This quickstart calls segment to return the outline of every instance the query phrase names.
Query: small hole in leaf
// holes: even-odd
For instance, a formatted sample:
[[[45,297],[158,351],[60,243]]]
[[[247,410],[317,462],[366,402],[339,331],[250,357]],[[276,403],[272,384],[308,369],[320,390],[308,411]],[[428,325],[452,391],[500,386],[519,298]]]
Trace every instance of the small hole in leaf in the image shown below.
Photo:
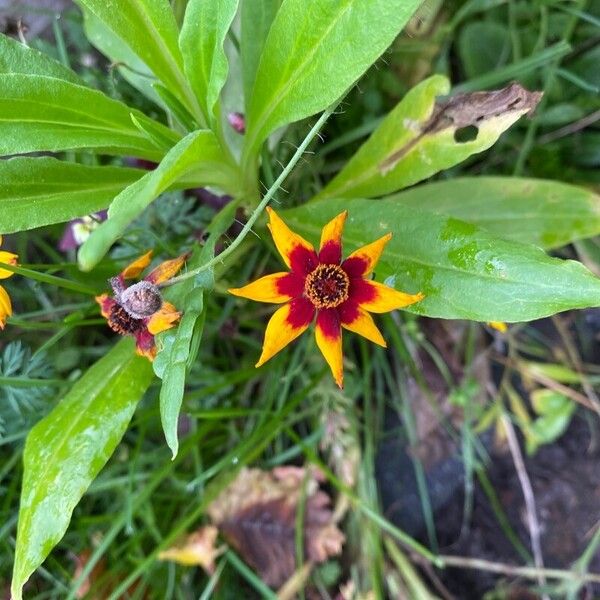
[[[464,143],[468,142],[473,141],[477,138],[479,129],[475,125],[470,125],[457,129],[454,134],[454,140],[458,143]]]

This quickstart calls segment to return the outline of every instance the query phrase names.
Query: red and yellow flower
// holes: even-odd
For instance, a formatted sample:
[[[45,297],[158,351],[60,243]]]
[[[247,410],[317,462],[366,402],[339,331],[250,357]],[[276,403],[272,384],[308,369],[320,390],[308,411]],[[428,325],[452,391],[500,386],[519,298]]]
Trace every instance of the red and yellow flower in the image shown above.
[[[10,298],[5,288],[0,285],[0,330],[5,328],[6,319],[12,315],[12,306]],[[0,251],[0,263],[16,265],[18,257],[17,255],[6,251]],[[11,270],[0,268],[0,280],[9,278],[14,274]],[[0,234],[0,247],[2,243],[2,237]]]
[[[153,361],[156,355],[155,335],[174,326],[181,316],[174,305],[163,300],[159,288],[160,284],[174,277],[180,270],[188,256],[187,254],[163,262],[137,283],[126,286],[126,280],[137,278],[151,262],[153,251],[149,251],[131,263],[117,276],[110,280],[114,295],[103,294],[95,298],[111,330],[123,335],[132,335],[136,340],[137,353]]]
[[[381,346],[387,345],[369,313],[383,313],[408,306],[419,301],[424,297],[422,293],[408,294],[388,287],[369,278],[392,234],[387,234],[374,242],[355,251],[342,261],[342,232],[347,215],[346,211],[337,216],[323,228],[318,254],[309,242],[290,230],[274,210],[267,208],[270,220],[268,225],[276,247],[289,270],[265,276],[243,287],[229,290],[231,294],[257,301],[284,304],[272,316],[266,328],[262,354],[255,367],[262,365],[305,331],[316,316],[315,336],[317,345],[331,369],[335,381],[341,388],[343,383],[342,328],[356,333]]]

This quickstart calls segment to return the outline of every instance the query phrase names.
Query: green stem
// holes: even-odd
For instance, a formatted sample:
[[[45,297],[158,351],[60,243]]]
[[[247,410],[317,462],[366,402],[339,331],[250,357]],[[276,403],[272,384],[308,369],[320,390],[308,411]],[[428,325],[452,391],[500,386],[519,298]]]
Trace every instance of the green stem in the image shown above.
[[[324,112],[316,123],[309,132],[304,140],[297,149],[292,158],[267,192],[244,226],[237,238],[232,242],[228,248],[199,267],[177,277],[175,277],[164,283],[161,287],[169,286],[186,280],[194,277],[200,273],[208,270],[217,264],[222,263],[228,256],[232,254],[250,232],[255,223],[300,159],[308,146],[317,135],[319,131],[335,109],[335,106],[331,106]]]
[[[44,283],[46,283],[88,295],[96,296],[98,292],[82,284],[48,274],[35,271],[14,265],[0,262],[0,268],[8,270],[20,275]]]

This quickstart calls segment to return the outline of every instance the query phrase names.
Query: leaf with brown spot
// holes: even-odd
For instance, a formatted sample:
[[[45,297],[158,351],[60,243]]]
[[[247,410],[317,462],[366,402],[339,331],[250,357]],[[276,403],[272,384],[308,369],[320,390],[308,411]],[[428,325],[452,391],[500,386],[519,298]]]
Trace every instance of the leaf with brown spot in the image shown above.
[[[295,538],[297,509],[305,493],[303,527],[304,559],[318,564],[340,553],[345,538],[333,521],[329,496],[319,488],[320,476],[316,470],[293,467],[281,467],[268,471],[253,469],[243,469],[235,479],[208,508],[208,513],[223,535],[240,554],[248,564],[252,566],[269,586],[278,587],[291,577],[296,569],[296,555]]]
[[[414,184],[463,161],[473,154],[484,151],[493,145],[504,131],[525,114],[531,114],[541,98],[541,93],[528,91],[515,82],[499,90],[460,94],[440,102],[439,97],[447,96],[450,90],[450,83],[444,76],[436,75],[413,87],[330,183],[315,198],[368,198],[382,196]],[[473,139],[461,139],[460,133],[468,133],[465,128],[472,128]]]

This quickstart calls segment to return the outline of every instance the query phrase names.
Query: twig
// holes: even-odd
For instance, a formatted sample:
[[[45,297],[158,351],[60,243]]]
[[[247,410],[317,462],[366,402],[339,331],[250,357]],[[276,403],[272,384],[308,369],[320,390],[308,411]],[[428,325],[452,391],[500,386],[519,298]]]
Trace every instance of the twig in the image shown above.
[[[586,582],[600,583],[600,574],[592,573],[581,573],[557,569],[541,569],[533,567],[521,567],[474,558],[442,555],[438,558],[440,558],[445,567],[452,567],[463,568],[486,571],[490,572],[531,579],[537,579],[541,576],[549,579],[566,580],[572,580]],[[416,560],[422,561],[424,558],[420,557]]]
[[[529,530],[535,565],[539,572],[544,569],[544,564],[540,540],[540,528],[536,510],[534,492],[529,477],[526,470],[523,458],[516,434],[512,423],[504,412],[501,417],[507,437],[509,447],[521,486],[525,502],[528,528]],[[546,585],[546,580],[541,571],[537,578],[539,583],[542,587]],[[547,596],[543,595],[544,600],[549,600]]]
[[[572,366],[577,372],[581,379],[581,384],[584,391],[597,414],[600,415],[600,400],[598,396],[590,383],[586,373],[583,368],[581,358],[577,349],[570,338],[568,330],[559,314],[552,317],[553,323],[563,342]]]
[[[539,137],[538,142],[540,145],[548,143],[575,133],[600,120],[600,109],[599,109],[574,122],[571,123],[556,130]]]
[[[508,359],[496,353],[492,355],[493,360],[513,369],[519,372],[524,373],[533,380],[572,399],[587,408],[596,412],[600,415],[594,406],[586,396],[568,387],[541,373],[535,372],[530,369],[526,366],[519,366],[517,362],[513,359]]]

